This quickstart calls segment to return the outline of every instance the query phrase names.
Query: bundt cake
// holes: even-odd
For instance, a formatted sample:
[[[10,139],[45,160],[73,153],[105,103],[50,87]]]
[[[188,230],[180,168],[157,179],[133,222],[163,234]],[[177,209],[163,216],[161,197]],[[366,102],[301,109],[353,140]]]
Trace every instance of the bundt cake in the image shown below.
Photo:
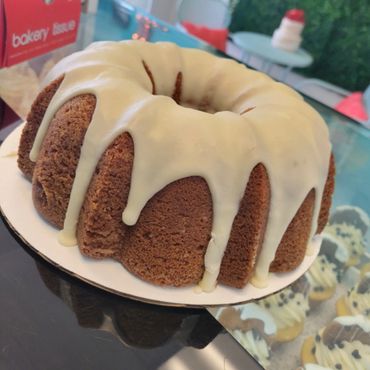
[[[121,262],[126,269],[144,280],[161,285],[181,286],[198,283],[204,291],[211,291],[217,282],[239,288],[244,287],[253,275],[252,284],[266,286],[268,272],[286,272],[295,269],[303,260],[309,241],[322,230],[327,220],[334,183],[334,166],[327,127],[321,117],[292,89],[234,61],[217,57],[200,50],[182,49],[172,43],[124,42],[96,42],[83,51],[73,54],[59,62],[47,76],[44,88],[33,103],[20,141],[18,163],[21,170],[32,182],[34,206],[48,222],[63,230],[59,233],[61,245],[78,245],[83,254],[96,258],[113,258]]]

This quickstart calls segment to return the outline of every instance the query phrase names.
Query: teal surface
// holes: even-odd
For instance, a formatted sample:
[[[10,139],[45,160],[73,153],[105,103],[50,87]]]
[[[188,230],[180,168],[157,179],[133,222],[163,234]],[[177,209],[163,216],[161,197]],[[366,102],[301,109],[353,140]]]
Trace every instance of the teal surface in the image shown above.
[[[292,67],[307,67],[313,62],[313,58],[309,53],[302,49],[299,49],[293,52],[286,51],[272,46],[271,41],[271,37],[266,35],[252,32],[238,32],[231,35],[234,43],[241,48],[244,52],[260,56],[261,57],[272,62],[281,64]]]
[[[140,25],[136,18],[137,14],[144,17],[149,15],[143,10],[128,6],[124,8],[124,2],[122,2],[121,9],[127,9],[127,13],[125,17],[119,15],[116,4],[119,4],[119,1],[115,2],[112,0],[104,0],[99,2],[98,16],[96,20],[94,39],[96,41],[102,41],[111,40],[116,41],[120,40],[131,39],[133,34],[140,32]],[[147,38],[152,42],[161,41],[165,41],[174,42],[180,46],[190,48],[209,49],[208,44],[188,34],[182,33],[175,27],[161,21],[150,15],[150,20],[154,21],[159,26],[151,27]]]
[[[370,131],[361,126],[331,109],[316,102],[311,99],[306,100],[323,116],[329,127],[334,156],[336,165],[336,183],[332,209],[337,206],[345,204],[350,204],[360,207],[370,214]]]

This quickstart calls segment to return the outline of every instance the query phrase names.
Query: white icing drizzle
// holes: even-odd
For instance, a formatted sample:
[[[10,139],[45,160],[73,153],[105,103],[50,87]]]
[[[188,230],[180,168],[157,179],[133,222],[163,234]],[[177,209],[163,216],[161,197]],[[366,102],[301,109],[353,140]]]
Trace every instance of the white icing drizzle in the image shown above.
[[[121,133],[128,131],[134,140],[135,152],[129,199],[122,216],[124,224],[134,225],[147,201],[169,183],[190,176],[201,176],[206,180],[212,196],[213,206],[213,220],[211,236],[205,257],[205,272],[200,285],[204,291],[210,291],[215,287],[223,255],[228,241],[234,218],[238,211],[250,173],[259,162],[267,168],[271,191],[271,202],[265,238],[256,267],[254,283],[259,286],[267,285],[268,270],[284,232],[310,190],[315,188],[315,205],[310,240],[315,233],[322,195],[328,171],[331,148],[327,128],[321,117],[292,90],[258,72],[252,71],[234,61],[218,58],[200,50],[182,49],[170,43],[153,44],[132,41],[95,43],[84,51],[69,56],[56,65],[48,75],[46,84],[64,74],[64,79],[46,111],[30,155],[31,160],[36,160],[49,124],[59,108],[72,97],[87,93],[96,95],[96,108],[85,136],[60,241],[68,245],[76,244],[75,230],[86,191],[99,159],[111,142]],[[182,72],[181,102],[197,106],[207,104],[218,113],[212,114],[177,105],[172,98],[178,72]],[[142,62],[147,65],[155,81],[156,95],[152,95],[152,84]],[[256,108],[244,114],[247,108]]]

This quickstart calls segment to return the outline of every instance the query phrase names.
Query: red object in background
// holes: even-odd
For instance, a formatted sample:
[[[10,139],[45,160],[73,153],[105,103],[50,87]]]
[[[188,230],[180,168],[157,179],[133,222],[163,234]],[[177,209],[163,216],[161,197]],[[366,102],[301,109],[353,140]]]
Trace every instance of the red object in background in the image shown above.
[[[363,92],[354,92],[339,102],[335,107],[337,111],[349,117],[357,119],[363,121],[367,121],[369,117],[366,112],[363,102]]]
[[[76,39],[81,9],[81,0],[29,0],[25,1],[17,0],[0,0],[1,9],[0,14],[3,13],[3,20],[0,26],[3,30],[0,30],[2,53],[0,50],[0,66],[9,66],[45,53],[75,41]]]
[[[225,51],[228,34],[228,29],[224,28],[220,29],[213,29],[191,23],[192,22],[183,21],[182,24],[185,29],[191,34],[207,42],[216,48],[222,51]]]
[[[285,17],[289,18],[291,20],[301,23],[305,24],[305,14],[303,10],[301,9],[290,9],[292,10],[288,10],[285,14]]]

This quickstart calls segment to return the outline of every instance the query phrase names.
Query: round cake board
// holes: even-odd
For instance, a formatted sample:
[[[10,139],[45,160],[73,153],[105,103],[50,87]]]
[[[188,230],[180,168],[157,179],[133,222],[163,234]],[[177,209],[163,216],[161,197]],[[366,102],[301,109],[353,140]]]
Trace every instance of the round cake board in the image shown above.
[[[92,285],[118,295],[141,301],[160,305],[197,307],[230,305],[245,303],[269,295],[282,289],[297,280],[311,265],[318,254],[321,243],[321,237],[315,237],[311,247],[313,254],[305,257],[301,265],[295,270],[288,273],[270,274],[267,288],[259,289],[248,283],[242,290],[219,285],[211,293],[198,293],[195,286],[182,288],[164,287],[156,286],[143,281],[125,270],[119,262],[110,259],[96,260],[83,256],[77,247],[65,247],[60,245],[57,240],[58,230],[46,222],[39,216],[32,203],[31,188],[30,182],[26,180],[17,166],[17,150],[23,124],[10,134],[0,147],[0,171],[1,175],[0,190],[0,209],[6,221],[10,227],[23,241],[27,246],[53,265],[71,275]]]

